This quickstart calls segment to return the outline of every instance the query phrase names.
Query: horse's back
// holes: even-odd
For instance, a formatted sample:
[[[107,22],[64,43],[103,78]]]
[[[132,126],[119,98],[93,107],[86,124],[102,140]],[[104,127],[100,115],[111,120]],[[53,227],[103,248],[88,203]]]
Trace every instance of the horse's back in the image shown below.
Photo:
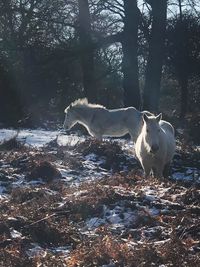
[[[139,114],[138,116],[139,111],[133,107],[127,107],[129,108],[111,109],[93,109],[94,114],[91,127],[93,127],[102,133],[102,135],[107,136],[122,136],[128,133],[130,134],[133,139],[135,139],[134,135],[135,133],[136,135],[139,122]]]
[[[166,164],[168,164],[172,160],[175,150],[176,145],[175,141],[174,128],[169,122],[162,120],[161,120],[159,124],[164,131],[163,138],[163,142],[166,142],[167,146],[166,147],[167,151],[166,156]]]
[[[174,128],[171,123],[168,122],[164,120],[161,120],[159,123],[159,124],[163,130],[164,130],[166,134],[170,133],[171,134],[174,136],[175,133]]]
[[[115,125],[116,124],[120,124],[122,127],[126,125],[129,128],[134,127],[139,123],[140,117],[140,113],[136,108],[132,107],[129,107],[125,108],[113,109],[109,109],[103,108],[105,109],[98,108],[91,110],[95,115],[95,119],[99,120],[101,122],[107,123]]]
[[[111,114],[118,114],[120,113],[126,115],[126,116],[136,114],[138,113],[137,109],[133,107],[127,107],[127,108],[111,109],[105,109]]]
[[[127,107],[129,108],[112,109],[110,109],[106,110],[107,114],[105,114],[108,119],[110,118],[111,121],[115,123],[115,122],[118,123],[126,124],[128,123],[130,127],[131,125],[129,124],[132,124],[134,120],[138,118],[138,114],[139,112],[133,107]]]

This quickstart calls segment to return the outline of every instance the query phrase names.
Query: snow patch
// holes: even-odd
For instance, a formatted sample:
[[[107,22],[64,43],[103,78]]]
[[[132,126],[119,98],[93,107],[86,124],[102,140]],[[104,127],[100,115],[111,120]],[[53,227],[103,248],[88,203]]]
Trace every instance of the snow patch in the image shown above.
[[[0,129],[0,142],[2,142],[10,139],[17,135],[17,140],[22,142],[26,144],[27,145],[39,148],[50,142],[57,138],[57,141],[58,145],[63,146],[68,145],[73,146],[80,142],[84,141],[85,139],[84,137],[80,137],[73,135],[66,135],[59,131],[36,130],[26,129],[22,129],[19,131],[8,129]]]

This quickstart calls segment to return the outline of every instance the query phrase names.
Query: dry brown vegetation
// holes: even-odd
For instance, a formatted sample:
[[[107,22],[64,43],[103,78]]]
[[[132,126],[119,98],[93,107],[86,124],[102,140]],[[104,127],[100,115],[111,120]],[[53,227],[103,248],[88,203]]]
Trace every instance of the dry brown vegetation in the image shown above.
[[[198,181],[185,183],[167,179],[162,181],[155,179],[144,180],[141,176],[139,167],[136,163],[131,161],[117,143],[101,142],[87,140],[70,149],[74,152],[73,160],[69,155],[69,148],[48,146],[40,150],[15,145],[0,151],[1,162],[0,180],[8,195],[0,199],[0,266],[4,267],[27,266],[50,266],[87,267],[108,265],[117,267],[160,266],[183,266],[188,267],[200,266],[200,225],[199,221],[200,211],[200,194]],[[97,156],[104,158],[104,168],[113,171],[106,176],[95,180],[83,181],[77,185],[66,183],[58,169],[59,164],[74,171],[78,170],[84,174],[83,155],[87,155],[94,152]],[[196,166],[199,161],[199,152],[183,148],[177,159],[182,165],[191,166]],[[23,174],[24,183],[20,186],[13,186]],[[114,214],[118,219],[118,226],[111,215],[117,208],[119,212]],[[33,179],[39,182],[34,184],[30,183]],[[58,252],[58,247],[65,247]],[[125,171],[121,163],[127,167]],[[34,250],[37,246],[39,250]]]

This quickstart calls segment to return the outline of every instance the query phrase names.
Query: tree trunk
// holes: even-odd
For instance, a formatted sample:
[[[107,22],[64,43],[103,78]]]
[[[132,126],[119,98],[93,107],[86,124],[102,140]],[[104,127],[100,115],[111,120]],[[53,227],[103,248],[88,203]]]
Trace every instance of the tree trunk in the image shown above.
[[[96,97],[94,83],[94,58],[92,45],[91,30],[91,25],[89,7],[88,0],[78,0],[79,10],[79,36],[81,49],[85,52],[81,54],[81,58],[82,76],[85,95],[88,98],[89,102],[95,102]]]
[[[162,73],[162,68],[164,53],[165,30],[166,28],[166,20],[167,0],[153,0],[149,1],[151,5],[152,9],[152,14],[153,18],[151,34],[149,44],[149,52],[147,64],[146,69],[146,73],[144,90],[143,101],[143,108],[153,112],[157,112],[158,110],[160,94],[160,88]]]
[[[179,30],[180,34],[179,41],[179,48],[180,46],[179,53],[179,68],[178,79],[181,91],[181,104],[180,109],[181,107],[180,114],[180,118],[183,120],[188,110],[188,72],[187,68],[188,54],[188,49],[187,34],[187,22],[186,24],[183,18],[182,5],[182,4],[181,0],[178,0],[179,8]]]
[[[123,73],[124,77],[123,79],[124,95],[124,106],[133,106],[139,109],[140,105],[140,94],[138,76],[138,62],[137,58],[138,38],[139,12],[137,6],[137,0],[124,0],[124,10],[125,14],[124,21],[124,28],[122,42],[123,57],[122,68]]]

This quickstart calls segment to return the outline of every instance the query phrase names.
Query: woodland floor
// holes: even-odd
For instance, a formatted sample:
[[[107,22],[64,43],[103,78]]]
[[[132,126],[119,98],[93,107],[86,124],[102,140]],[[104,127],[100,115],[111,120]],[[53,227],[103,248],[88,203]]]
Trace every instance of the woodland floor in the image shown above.
[[[177,141],[177,151],[174,159],[171,178],[160,180],[152,178],[145,180],[142,176],[142,170],[133,155],[133,150],[128,141],[110,141],[98,142],[89,138],[73,143],[61,145],[54,139],[45,145],[37,147],[27,145],[14,137],[1,143],[0,148],[0,267],[47,266],[88,267],[92,266],[109,267],[137,267],[141,266],[180,267],[200,266],[200,153],[199,148],[185,145]]]

